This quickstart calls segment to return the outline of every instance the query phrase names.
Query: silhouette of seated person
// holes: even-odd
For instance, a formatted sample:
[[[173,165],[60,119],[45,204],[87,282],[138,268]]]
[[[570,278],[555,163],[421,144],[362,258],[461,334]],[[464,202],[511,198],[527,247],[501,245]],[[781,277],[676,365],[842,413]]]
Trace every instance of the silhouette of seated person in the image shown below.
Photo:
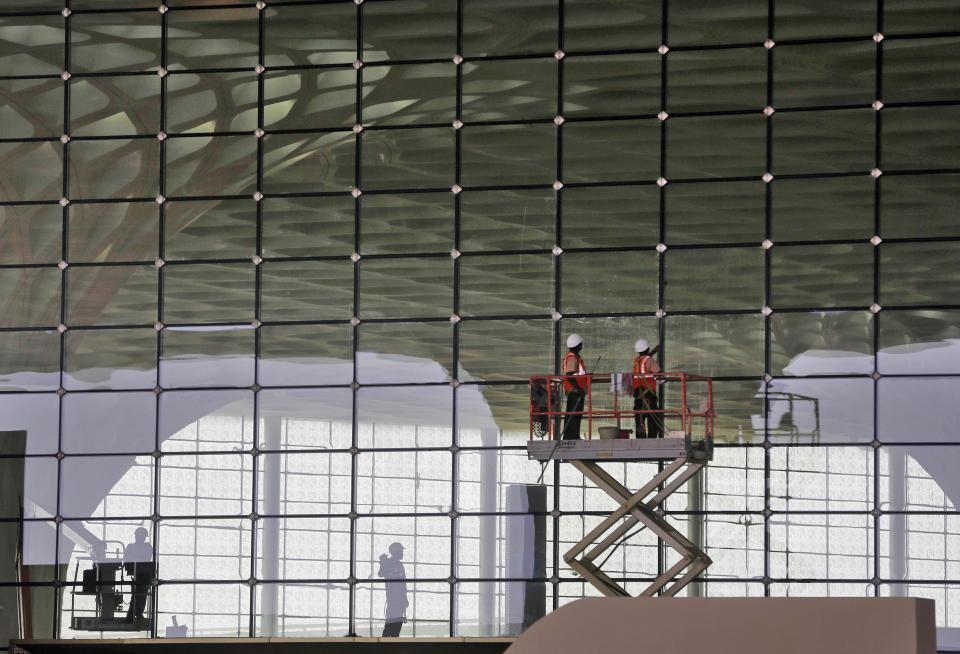
[[[127,619],[132,622],[136,619],[143,619],[147,596],[152,582],[155,576],[154,552],[152,547],[146,540],[148,533],[147,528],[139,527],[134,531],[135,541],[125,547],[123,558],[124,569],[127,574],[131,575],[133,582],[133,587],[127,615]]]
[[[406,610],[408,606],[406,574],[402,561],[405,549],[400,542],[394,542],[389,547],[390,557],[386,554],[380,554],[378,576],[388,580],[385,584],[386,595],[385,622],[382,637],[399,637],[403,624],[406,620]]]

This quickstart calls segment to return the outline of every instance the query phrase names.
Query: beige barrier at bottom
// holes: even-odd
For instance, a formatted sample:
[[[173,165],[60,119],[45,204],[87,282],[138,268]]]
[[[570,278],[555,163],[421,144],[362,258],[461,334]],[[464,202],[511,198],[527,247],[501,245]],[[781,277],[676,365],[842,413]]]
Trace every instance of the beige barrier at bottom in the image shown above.
[[[508,650],[509,654],[936,654],[936,635],[933,600],[912,598],[586,598],[562,607],[541,619],[524,632]]]

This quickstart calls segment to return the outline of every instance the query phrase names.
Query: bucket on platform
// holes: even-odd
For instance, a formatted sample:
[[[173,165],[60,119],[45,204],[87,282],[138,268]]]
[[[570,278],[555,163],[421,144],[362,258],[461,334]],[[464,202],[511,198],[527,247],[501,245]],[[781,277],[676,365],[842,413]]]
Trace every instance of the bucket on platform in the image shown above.
[[[619,437],[619,432],[621,431],[618,427],[614,426],[604,426],[598,428],[599,435],[600,439],[615,439]]]

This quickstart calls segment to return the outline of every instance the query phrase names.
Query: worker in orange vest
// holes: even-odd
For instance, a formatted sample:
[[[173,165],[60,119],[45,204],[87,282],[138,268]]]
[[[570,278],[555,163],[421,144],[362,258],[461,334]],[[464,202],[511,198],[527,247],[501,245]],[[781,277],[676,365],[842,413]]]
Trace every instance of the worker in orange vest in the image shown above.
[[[659,348],[659,345],[651,351],[648,341],[641,338],[635,342],[636,357],[633,362],[633,390],[635,418],[636,438],[658,438],[662,436],[661,416],[659,412],[656,378],[654,374],[661,371],[653,356]],[[643,429],[645,420],[647,429]]]
[[[586,395],[589,384],[589,378],[586,374],[584,362],[580,355],[582,348],[583,340],[579,334],[574,333],[569,335],[566,342],[569,351],[564,355],[562,369],[564,376],[563,384],[566,395],[566,412],[562,434],[562,439],[580,439],[580,428]]]

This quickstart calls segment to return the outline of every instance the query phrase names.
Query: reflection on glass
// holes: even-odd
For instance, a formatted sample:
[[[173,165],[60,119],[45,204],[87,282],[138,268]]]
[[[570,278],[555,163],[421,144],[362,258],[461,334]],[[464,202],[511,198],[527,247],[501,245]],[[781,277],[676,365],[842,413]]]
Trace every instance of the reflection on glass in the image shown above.
[[[246,580],[250,575],[250,561],[251,521],[243,519],[183,519],[173,520],[165,519],[159,523],[156,552],[159,574],[163,580]],[[174,605],[165,606],[173,611]]]
[[[639,120],[566,123],[563,128],[563,182],[599,182],[653,180],[659,176],[660,122],[654,119]],[[617,156],[609,156],[616,151]]]
[[[142,75],[108,77],[74,78],[70,84],[70,125],[71,135],[82,136],[101,136],[147,134],[156,134],[160,128],[160,106],[161,78],[153,73]]]
[[[262,190],[266,194],[273,193],[350,191],[355,180],[354,161],[356,137],[352,131],[309,134],[269,134],[263,140],[263,161],[264,169]]]
[[[155,623],[165,629],[175,628],[175,632],[191,637],[245,637],[249,636],[250,616],[250,586],[245,582],[241,584],[166,584],[159,587],[157,593],[158,610]],[[185,625],[178,621],[189,615],[192,622]]]
[[[767,35],[767,24],[768,6],[763,0],[743,0],[736,4],[736,9],[728,12],[717,12],[716,8],[702,3],[696,0],[673,0],[668,16],[668,27],[671,45],[698,45],[732,43],[760,43]]]
[[[70,147],[71,198],[96,199],[155,198],[159,191],[160,141],[152,138],[73,141]]]
[[[445,0],[399,0],[391,3],[373,4],[363,9],[363,37],[364,59],[375,60],[403,60],[433,58],[450,58],[456,53],[457,15],[456,7]],[[415,11],[418,20],[410,21],[409,17]]]
[[[871,379],[864,377],[848,379],[807,378],[803,379],[779,378],[766,383],[766,416],[761,412],[751,417],[754,431],[762,437],[764,425],[770,441],[790,444],[845,442],[868,442],[874,439],[874,385]],[[764,391],[761,385],[758,393],[762,399]]]
[[[0,336],[0,390],[10,391],[23,390],[55,390],[59,385],[60,336],[58,332],[51,329],[46,331],[3,332]]]
[[[351,64],[357,60],[357,7],[344,3],[322,3],[303,5],[275,5],[265,12],[264,43],[264,57],[266,67],[313,64]]]
[[[682,51],[671,53],[668,71],[667,112],[686,112],[740,110],[758,110],[766,104],[767,57],[765,48],[755,47],[717,50]]]
[[[564,312],[586,313],[631,311],[636,312],[657,310],[657,255],[655,251],[632,252],[627,256],[598,256],[592,253],[566,253],[561,260],[561,288],[563,300]]]
[[[323,261],[264,262],[261,267],[260,284],[260,318],[266,321],[299,320],[347,320],[353,315],[354,293],[354,267],[352,262],[347,260]]]
[[[449,192],[439,193],[414,193],[398,195],[377,194],[366,195],[361,198],[361,213],[360,232],[361,254],[408,254],[432,252],[449,252],[453,246],[454,233],[453,206],[453,196]]]
[[[354,217],[356,200],[349,195],[320,197],[267,198],[262,201],[262,253],[264,257],[297,256],[349,256],[355,249]]]
[[[530,391],[527,383],[500,385],[461,385],[456,390],[457,412],[457,445],[464,447],[492,447],[500,445],[517,445],[525,443],[529,436],[529,417]]]
[[[211,264],[170,265],[164,268],[164,288],[163,321],[171,323],[238,322],[250,322],[254,316],[254,283],[255,269],[253,263]]]
[[[160,459],[160,483],[159,510],[162,515],[178,517],[240,515],[248,515],[252,509],[252,476],[251,471],[252,457],[246,454],[168,454]],[[244,565],[249,565],[249,559],[245,558]]]
[[[763,373],[763,351],[764,333],[763,316],[759,313],[738,315],[666,316],[666,334],[668,345],[665,352],[667,369],[710,376],[745,375],[758,375]]]
[[[256,239],[256,203],[252,200],[224,200],[178,201],[166,203],[164,211],[164,231],[163,258],[167,260],[200,259],[251,258],[255,255]]]
[[[0,324],[0,328],[48,326],[59,323],[59,309],[61,292],[60,271],[55,267],[40,267],[36,268],[0,268]]]
[[[444,514],[450,510],[450,489],[452,469],[451,453],[444,451],[374,451],[362,452],[356,457],[357,473],[357,508],[362,512],[392,513],[405,512]],[[449,558],[449,548],[445,548],[447,558]],[[449,525],[449,519],[444,516],[443,520]],[[358,570],[363,568],[358,559]]]
[[[71,325],[121,325],[152,324],[156,319],[156,300],[158,285],[157,269],[153,265],[128,266],[71,267],[67,271],[67,281],[70,290],[67,297],[66,310],[67,322]]]
[[[63,133],[63,85],[59,81],[48,79],[39,79],[29,80],[12,79],[0,81],[0,94],[3,104],[0,108],[0,138],[53,137]]]
[[[474,251],[529,249],[549,249],[555,244],[555,193],[549,189],[465,192],[460,195],[460,249],[465,252]]]
[[[878,505],[881,510],[887,511],[956,512],[960,495],[955,473],[957,457],[956,447],[937,445],[918,445],[886,446],[881,448],[879,457],[880,477]]]
[[[131,203],[122,202],[118,203],[90,203],[74,204],[68,207],[68,257],[70,262],[141,261],[154,261],[158,254],[159,227],[158,208],[155,202],[139,202]]]
[[[160,395],[158,436],[162,451],[169,452],[236,451],[253,447],[253,397],[251,392],[244,390],[211,390],[207,391],[177,391],[165,392]]]
[[[563,192],[562,235],[564,248],[579,247],[612,247],[654,245],[660,242],[659,230],[660,196],[659,189],[654,185],[566,188]]]
[[[597,116],[655,114],[660,108],[660,93],[661,57],[655,53],[590,56],[571,56],[564,59],[564,87],[563,116]]]
[[[772,162],[773,174],[825,173],[834,172],[868,172],[874,167],[875,111],[869,108],[828,111],[792,112],[780,112],[772,115],[773,127]]]
[[[348,384],[353,381],[353,329],[348,323],[320,325],[265,325],[260,328],[258,383],[263,386],[309,385],[313,384],[320,385]]]
[[[625,48],[655,48],[661,44],[661,17],[662,3],[657,0],[635,0],[628,2],[621,0],[564,0],[564,48],[566,52],[582,50],[603,50]]]
[[[759,309],[763,304],[763,250],[759,246],[747,248],[728,248],[667,251],[665,255],[665,306],[668,310],[713,309]]]
[[[771,276],[771,307],[776,308],[797,307],[868,306],[873,298],[874,247],[870,243],[856,244],[806,246],[777,246],[770,250]]]
[[[834,3],[816,3],[816,11],[811,11],[811,0],[780,0],[775,7],[775,38],[797,39],[814,37],[845,36],[872,36],[876,31],[876,19],[877,5],[871,0],[851,0],[842,4]]]
[[[340,69],[336,68],[304,71],[281,71],[264,74],[264,127],[268,129],[288,129],[350,127],[356,122],[356,95],[357,73],[352,67]],[[279,11],[299,9],[297,7],[280,7]],[[365,112],[365,122],[373,122],[368,120]],[[256,99],[254,95],[253,102],[255,106]]]
[[[905,175],[888,177],[881,184],[881,206],[882,234],[886,237],[915,237],[960,236],[960,224],[956,219],[955,208],[960,200],[960,175]]]
[[[57,75],[63,70],[65,36],[64,21],[60,15],[15,16],[0,16],[0,75]]]
[[[956,78],[960,39],[952,38],[913,39],[892,41],[884,46],[883,57],[883,83],[884,97],[890,102],[916,102],[960,99],[956,86],[951,81]],[[928,64],[932,61],[943,62],[934,68]]]
[[[64,387],[68,390],[154,388],[157,381],[157,335],[155,329],[111,329],[107,330],[70,330],[64,334]]]
[[[449,447],[452,443],[452,430],[453,390],[447,386],[376,387],[362,388],[357,394],[358,446],[365,448],[404,448]]]
[[[728,182],[704,184],[669,184],[666,188],[666,243],[670,245],[677,244],[760,242],[764,239],[765,219],[765,189],[762,182]]]
[[[259,445],[261,450],[333,449],[348,449],[352,441],[353,394],[350,389],[336,388],[332,389],[286,389],[262,390],[257,395],[258,408],[262,421],[263,436]],[[279,421],[279,444],[272,440],[268,448],[265,438],[272,420]]]
[[[0,432],[4,432],[0,439],[0,454],[16,456],[42,454],[55,454],[59,448],[59,397],[51,393],[37,393],[25,394],[5,393],[0,395]],[[8,387],[2,390],[15,390]]]
[[[252,326],[184,327],[166,327],[162,334],[161,356],[159,364],[159,384],[165,388],[216,386],[248,386],[254,384],[255,354],[255,334]]]
[[[552,254],[531,254],[527,255],[500,255],[463,257],[460,261],[460,311],[463,316],[544,314],[548,312],[553,299],[554,264]]]
[[[264,583],[258,584],[254,632],[259,636],[316,637],[340,637],[349,632],[349,587],[345,581],[340,583],[300,583],[278,584]],[[311,539],[306,547],[314,552]],[[284,542],[288,543],[292,536],[287,535]],[[293,548],[288,544],[288,558]],[[310,575],[315,579],[324,575]]]
[[[285,452],[281,453],[264,453],[257,457],[258,491],[258,514],[270,516],[306,514],[344,514],[350,511],[350,487],[351,456],[346,453],[322,453]],[[262,445],[269,448],[273,439],[279,440],[279,433],[273,435],[272,426],[279,427],[279,420],[266,420]]]
[[[15,205],[11,206],[0,206],[0,264],[56,263],[61,258],[62,211],[58,205]]]
[[[899,377],[880,379],[877,385],[877,435],[879,440],[886,442],[933,442],[953,443],[960,442],[956,427],[960,418],[960,410],[954,400],[960,390],[960,381],[954,378],[948,379]],[[946,352],[934,350],[937,355],[951,358]],[[949,458],[955,456],[945,448],[943,455]]]
[[[960,273],[955,264],[960,253],[960,243],[954,242],[934,243],[887,243],[880,249],[880,284],[881,304],[946,304],[952,302],[956,295]]]
[[[453,185],[454,159],[454,129],[445,128],[419,128],[391,131],[370,130],[364,133],[362,139],[361,179],[364,189],[443,188]]]
[[[874,508],[874,460],[872,447],[849,447],[775,447],[770,450],[770,501],[772,510],[837,511],[853,511],[868,512]]]
[[[450,381],[453,368],[453,329],[447,321],[423,323],[369,323],[360,325],[358,336],[358,350],[356,360],[357,376],[359,383],[427,383]]]
[[[874,365],[873,361],[874,315],[866,311],[828,311],[812,313],[774,313],[770,318],[770,373],[778,375],[783,374],[795,376],[853,374],[872,374]]]
[[[851,43],[784,45],[773,50],[774,107],[801,107],[849,104],[868,105],[875,99],[876,91],[875,63],[876,59],[876,45],[870,41],[850,42]]]
[[[772,576],[783,578],[826,579],[863,579],[873,577],[874,535],[872,516],[859,515],[793,514],[773,517],[770,524],[770,568]]]
[[[462,64],[462,105],[461,117],[466,122],[509,120],[520,120],[552,118],[557,114],[557,60],[552,57],[542,59],[500,60],[469,62]]]
[[[756,116],[720,116],[671,118],[667,125],[667,137],[669,145],[667,149],[666,167],[667,179],[674,179],[749,176],[761,177],[765,171],[765,160],[766,128],[763,115],[758,112]]]
[[[68,457],[62,460],[60,468],[59,514],[67,517],[82,518],[108,516],[126,517],[147,516],[153,514],[154,470],[154,460],[152,456],[96,456]]]
[[[776,242],[788,240],[867,239],[874,235],[874,181],[871,177],[865,175],[825,178],[776,179],[771,184],[771,238]]]
[[[363,80],[364,86],[363,117],[365,125],[404,125],[430,123],[452,123],[455,116],[456,102],[456,67],[450,62],[441,63],[373,65],[364,68]],[[352,84],[348,93],[343,91],[343,103],[353,99],[355,94]]]
[[[0,143],[0,174],[9,182],[0,187],[0,201],[20,201],[57,200],[62,197],[63,147],[58,143],[45,141],[22,143]]]
[[[943,373],[952,374],[960,372],[960,353],[957,348],[957,333],[958,318],[956,310],[921,310],[917,311],[886,311],[879,323],[879,336],[878,369],[880,373],[930,374]]]
[[[171,138],[166,141],[166,162],[165,192],[171,196],[195,196],[252,194],[256,188],[257,157],[257,140],[245,135],[180,138]]]
[[[435,317],[449,317],[453,307],[453,267],[451,258],[445,257],[393,259],[368,259],[361,262],[359,306],[362,318]]]
[[[157,12],[113,12],[109,13],[78,13],[70,18],[70,65],[73,72],[100,72],[143,71],[159,68],[161,61],[161,15]]]
[[[344,518],[279,517],[257,520],[257,550],[259,554],[256,573],[258,578],[287,580],[316,579],[343,580],[350,575],[350,522]],[[308,611],[306,606],[301,606],[302,612],[289,605],[291,616],[300,615],[305,624],[326,618],[326,612],[315,613],[315,606]],[[335,597],[337,589],[319,586],[314,588],[304,587],[303,594],[308,596],[318,592],[322,596],[332,591]],[[287,593],[294,593],[295,586],[287,586]],[[272,541],[276,541],[276,551],[271,553]],[[264,594],[271,592],[266,588],[261,587]],[[347,591],[345,583],[340,592]]]
[[[258,12],[255,7],[207,9],[170,12],[167,21],[166,47],[168,60],[166,65],[172,69],[204,69],[234,67],[251,68],[257,64],[258,48]]]
[[[554,0],[532,0],[519,5],[508,0],[474,0],[463,7],[463,56],[510,55],[540,53],[546,54],[556,52],[558,43],[556,4]]]
[[[556,128],[552,125],[532,124],[530,125],[480,126],[467,127],[462,130],[462,150],[461,155],[462,185],[470,186],[537,184],[552,184],[556,177]]]
[[[553,364],[554,323],[550,320],[478,320],[474,321],[463,321],[459,326],[459,362],[461,369],[459,379],[463,381],[526,380],[532,373],[552,371]]]
[[[197,132],[252,131],[257,128],[257,112],[258,90],[257,76],[253,71],[245,72],[220,72],[180,73],[167,76],[166,101],[166,130],[170,133]]]
[[[69,393],[64,396],[62,403],[63,428],[61,435],[61,449],[68,454],[84,453],[150,453],[156,449],[156,395],[152,392],[136,392],[132,393]]]

